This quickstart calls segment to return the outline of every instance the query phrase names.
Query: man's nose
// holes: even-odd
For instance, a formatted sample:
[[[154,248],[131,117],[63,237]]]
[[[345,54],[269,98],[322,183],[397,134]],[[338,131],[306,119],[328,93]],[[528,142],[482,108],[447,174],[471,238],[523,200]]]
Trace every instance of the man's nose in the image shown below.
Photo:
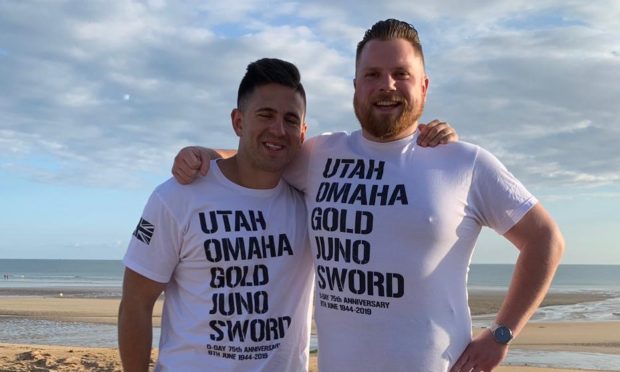
[[[380,79],[380,90],[383,91],[392,91],[396,90],[396,81],[392,76],[391,74],[384,74]]]
[[[274,135],[283,136],[285,135],[285,125],[286,125],[283,117],[278,117],[271,123],[270,128],[270,130]]]

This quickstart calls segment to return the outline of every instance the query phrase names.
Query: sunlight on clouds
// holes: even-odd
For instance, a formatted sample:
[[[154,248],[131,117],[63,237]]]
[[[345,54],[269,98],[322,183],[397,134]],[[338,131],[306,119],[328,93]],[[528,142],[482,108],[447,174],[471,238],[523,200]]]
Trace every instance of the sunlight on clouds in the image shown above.
[[[551,202],[565,201],[578,200],[584,200],[588,201],[593,200],[600,200],[612,202],[616,201],[620,201],[620,192],[605,192],[597,191],[595,192],[583,192],[561,193],[557,193],[553,194],[545,195],[545,200]]]
[[[214,26],[228,23],[253,29],[259,29],[263,25],[267,25],[271,21],[280,17],[289,16],[296,16],[299,11],[299,3],[279,0],[222,1],[212,0],[202,1],[198,0],[193,2],[188,8],[199,9],[201,15],[207,25]]]
[[[117,217],[120,211],[107,208],[139,210],[151,187],[169,177],[173,157],[182,146],[194,144],[235,149],[238,141],[230,126],[230,111],[235,105],[238,84],[248,63],[265,56],[289,60],[299,67],[307,93],[309,134],[359,129],[352,107],[355,46],[367,28],[379,19],[394,17],[413,23],[420,32],[431,82],[424,118],[449,120],[463,140],[479,144],[491,151],[544,202],[561,209],[568,220],[583,221],[570,210],[576,203],[585,211],[591,200],[598,208],[589,210],[589,220],[603,212],[609,215],[602,222],[612,225],[620,198],[620,151],[620,104],[620,46],[620,1],[551,0],[498,2],[445,0],[412,4],[409,0],[373,2],[318,0],[307,2],[256,0],[224,1],[207,0],[169,1],[161,0],[94,2],[69,0],[64,2],[0,2],[0,175],[13,193],[31,201],[32,195],[55,195],[40,200],[58,202],[79,216],[94,196],[104,201],[98,211]],[[102,226],[113,220],[119,227],[104,226],[101,238],[86,234],[62,241],[68,252],[114,251],[120,256],[126,243],[128,222],[101,216]],[[66,220],[64,230],[84,222]],[[566,227],[573,233],[587,223]],[[118,204],[117,195],[131,195]],[[77,192],[82,198],[73,204]]]
[[[139,40],[144,40],[148,36],[155,37],[151,33],[152,29],[150,24],[139,16],[134,17],[127,17],[118,20],[103,22],[92,22],[79,24],[75,28],[77,38],[86,42],[95,43],[100,47],[105,47],[106,49],[123,48],[135,43]]]
[[[550,162],[545,164],[531,164],[527,165],[527,169],[532,173],[548,179],[554,179],[560,182],[564,186],[568,185],[594,187],[612,184],[620,181],[620,175],[617,173],[607,173],[599,174],[583,173],[573,170],[563,169],[561,165]]]
[[[60,94],[58,97],[59,104],[75,108],[76,107],[81,107],[89,105],[95,105],[99,103],[99,101],[88,90],[83,88],[77,87],[71,91]]]
[[[155,90],[161,87],[160,81],[155,78],[151,77],[147,77],[137,76],[133,73],[129,71],[110,71],[107,75],[111,82],[115,82],[120,84],[124,86],[130,87],[135,90],[139,90],[145,93]]]
[[[215,37],[214,33],[204,28],[190,27],[184,27],[176,31],[179,37],[184,40],[192,44],[197,44],[206,43],[212,41]]]
[[[16,132],[14,131],[5,130],[0,132],[5,139],[0,141],[5,142],[6,147],[2,146],[3,148],[7,148],[12,152],[24,155],[31,154],[38,154],[42,153],[54,156],[60,159],[74,161],[84,161],[88,159],[87,157],[79,153],[73,152],[66,144],[46,138],[40,135]]]
[[[527,124],[523,125],[520,131],[519,130],[519,135],[525,137],[538,138],[544,136],[553,135],[557,135],[563,133],[573,134],[577,132],[586,130],[593,127],[593,124],[591,120],[583,120],[572,124],[570,123],[564,123],[560,126],[548,126]]]
[[[90,182],[108,182],[98,176],[123,177],[120,172],[148,172],[171,164],[171,156],[180,146],[193,142],[210,145],[215,139],[235,147],[237,139],[231,135],[228,113],[235,103],[237,85],[248,62],[267,56],[290,60],[299,66],[308,94],[308,117],[311,133],[359,128],[351,107],[355,46],[366,27],[378,19],[396,15],[421,27],[432,83],[425,117],[450,120],[465,139],[486,146],[531,183],[544,185],[566,182],[583,185],[619,182],[612,175],[620,170],[620,156],[609,143],[620,135],[618,99],[620,86],[608,83],[620,79],[617,45],[619,26],[611,21],[620,6],[609,1],[596,5],[570,0],[567,4],[549,0],[533,3],[523,0],[499,3],[442,1],[413,6],[404,0],[381,3],[336,3],[326,0],[305,3],[259,0],[234,2],[194,1],[183,3],[162,1],[97,3],[82,3],[74,8],[48,5],[46,10],[26,2],[13,7],[0,3],[0,35],[13,35],[14,39],[1,36],[4,64],[0,66],[7,98],[2,103],[2,128],[14,131],[0,138],[3,153],[21,154],[38,153],[76,164],[64,164],[61,179],[70,179],[69,171],[79,171]],[[86,166],[89,161],[98,163],[97,171]],[[61,147],[41,143],[41,137]],[[50,15],[63,22],[48,23]],[[131,165],[116,155],[132,159]]]
[[[166,0],[148,0],[147,3],[149,7],[156,9],[160,9],[164,8],[166,4]]]
[[[620,88],[608,82],[620,79],[620,70],[609,55],[610,41],[618,36],[618,25],[604,33],[592,18],[576,19],[547,28],[530,23],[527,29],[503,28],[506,19],[496,17],[486,21],[487,27],[477,27],[458,37],[453,29],[448,45],[430,55],[432,62],[430,109],[453,117],[452,122],[464,134],[463,138],[487,147],[530,185],[569,184],[580,187],[594,187],[618,183],[620,170],[620,152],[612,150],[620,137],[615,123],[620,114],[620,108],[613,101],[620,97]],[[444,97],[444,105],[439,108],[433,100]],[[564,14],[573,11],[563,7]],[[541,8],[528,11],[533,14]]]
[[[32,135],[22,135],[13,131],[0,129],[0,153],[19,154],[21,155],[30,152],[31,146],[31,142],[30,138],[35,137]]]

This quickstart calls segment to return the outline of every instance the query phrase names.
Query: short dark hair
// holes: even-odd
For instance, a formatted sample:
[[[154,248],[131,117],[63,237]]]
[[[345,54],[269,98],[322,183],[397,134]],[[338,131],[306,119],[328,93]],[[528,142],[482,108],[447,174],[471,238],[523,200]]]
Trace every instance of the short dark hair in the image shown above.
[[[362,51],[367,42],[371,40],[376,39],[383,41],[391,40],[401,38],[410,42],[414,49],[421,56],[424,65],[424,57],[422,48],[417,31],[412,25],[406,22],[394,19],[387,19],[385,20],[379,21],[366,31],[362,40],[358,43],[356,53],[356,66],[357,66]]]
[[[240,83],[238,91],[237,102],[237,107],[241,110],[245,100],[253,93],[257,87],[273,83],[292,88],[302,96],[304,103],[306,107],[306,96],[304,88],[302,84],[299,71],[295,65],[286,61],[274,58],[263,58],[249,64],[245,74]]]

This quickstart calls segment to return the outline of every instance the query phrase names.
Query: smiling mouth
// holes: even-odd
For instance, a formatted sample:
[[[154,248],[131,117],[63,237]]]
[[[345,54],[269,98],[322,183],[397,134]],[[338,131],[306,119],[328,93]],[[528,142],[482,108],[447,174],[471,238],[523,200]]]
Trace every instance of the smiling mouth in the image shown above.
[[[271,142],[266,141],[262,143],[268,150],[273,151],[280,151],[284,149],[286,147],[282,145],[281,145]]]
[[[377,108],[382,111],[389,111],[396,108],[400,107],[403,103],[401,101],[397,100],[381,100],[374,103],[373,106]]]

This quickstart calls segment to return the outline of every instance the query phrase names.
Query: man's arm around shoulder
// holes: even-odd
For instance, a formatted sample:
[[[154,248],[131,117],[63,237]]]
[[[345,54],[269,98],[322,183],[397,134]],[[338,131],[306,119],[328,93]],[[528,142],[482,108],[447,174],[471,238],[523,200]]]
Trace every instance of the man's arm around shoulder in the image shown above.
[[[137,371],[148,371],[152,341],[152,315],[155,302],[165,288],[166,284],[157,282],[149,279],[126,267],[123,282],[123,293],[119,309],[118,326],[119,349],[124,371],[132,372]]]

